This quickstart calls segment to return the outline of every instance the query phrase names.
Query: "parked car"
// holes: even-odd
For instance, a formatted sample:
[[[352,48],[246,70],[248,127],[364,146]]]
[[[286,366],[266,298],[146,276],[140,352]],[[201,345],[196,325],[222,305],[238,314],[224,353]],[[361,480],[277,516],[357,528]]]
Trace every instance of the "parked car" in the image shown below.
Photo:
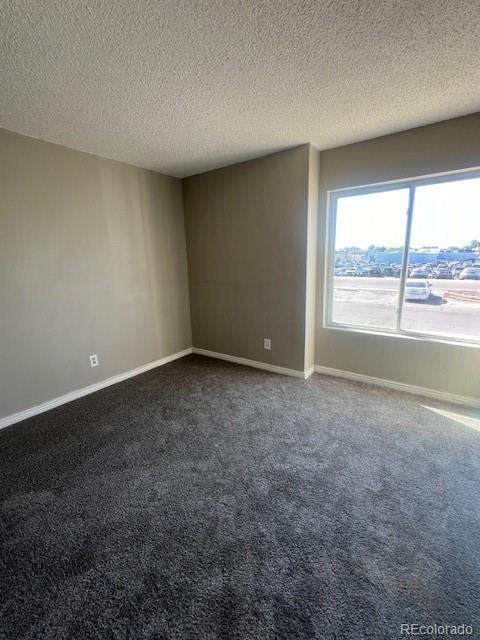
[[[459,278],[461,273],[464,269],[465,267],[461,264],[455,264],[452,268],[452,278],[457,279]]]
[[[401,275],[401,270],[402,272],[401,265],[400,267],[399,265],[392,268],[393,270],[393,276],[399,278]]]
[[[461,272],[459,278],[462,280],[480,280],[480,268],[476,267],[467,267]]]
[[[424,267],[417,267],[412,270],[412,271],[410,275],[411,278],[415,278],[424,279],[428,278],[430,275],[429,271]]]
[[[364,268],[361,275],[365,277],[383,277],[383,274],[381,270],[378,266],[369,266]]]
[[[452,272],[449,268],[445,267],[437,267],[434,271],[432,275],[433,278],[442,279],[452,279]]]
[[[411,300],[421,300],[423,301],[428,300],[431,294],[431,285],[425,280],[407,280],[405,288],[405,294],[404,298],[406,301]]]
[[[357,276],[357,269],[351,267],[346,269],[345,270],[343,275],[347,277]]]

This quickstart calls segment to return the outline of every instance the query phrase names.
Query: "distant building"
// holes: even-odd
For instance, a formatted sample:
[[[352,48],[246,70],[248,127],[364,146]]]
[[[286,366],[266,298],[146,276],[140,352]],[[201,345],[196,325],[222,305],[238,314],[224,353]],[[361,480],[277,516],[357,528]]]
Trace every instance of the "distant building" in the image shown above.
[[[479,253],[475,251],[439,251],[441,250],[431,251],[430,249],[421,251],[410,251],[409,256],[409,263],[418,264],[434,263],[444,261],[449,262],[475,260],[479,258]],[[377,263],[394,264],[401,264],[404,253],[400,251],[392,252],[372,252],[366,252],[366,258],[370,261]]]

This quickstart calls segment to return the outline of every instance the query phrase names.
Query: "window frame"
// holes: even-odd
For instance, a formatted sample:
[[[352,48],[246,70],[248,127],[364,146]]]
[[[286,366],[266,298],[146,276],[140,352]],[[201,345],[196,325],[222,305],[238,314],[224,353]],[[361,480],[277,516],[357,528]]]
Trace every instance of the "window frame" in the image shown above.
[[[425,339],[438,342],[445,342],[480,347],[480,338],[466,338],[438,333],[433,333],[402,329],[401,325],[408,268],[408,260],[414,209],[416,188],[420,186],[480,178],[480,167],[475,167],[432,174],[411,178],[407,178],[351,187],[327,190],[324,278],[323,313],[323,328],[407,338]],[[405,228],[405,232],[396,317],[396,327],[391,329],[347,323],[334,322],[332,318],[333,287],[335,256],[336,215],[338,200],[343,197],[376,193],[408,188],[409,192],[408,204],[405,214],[407,218]]]

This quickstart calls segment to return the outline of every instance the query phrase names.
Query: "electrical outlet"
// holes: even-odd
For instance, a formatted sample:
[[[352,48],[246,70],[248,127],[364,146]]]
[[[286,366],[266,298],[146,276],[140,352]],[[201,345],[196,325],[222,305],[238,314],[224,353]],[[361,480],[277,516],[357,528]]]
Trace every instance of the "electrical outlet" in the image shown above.
[[[267,350],[271,350],[271,339],[269,338],[264,338],[264,349]]]
[[[99,364],[98,354],[93,354],[89,356],[91,368],[92,367],[97,367]]]

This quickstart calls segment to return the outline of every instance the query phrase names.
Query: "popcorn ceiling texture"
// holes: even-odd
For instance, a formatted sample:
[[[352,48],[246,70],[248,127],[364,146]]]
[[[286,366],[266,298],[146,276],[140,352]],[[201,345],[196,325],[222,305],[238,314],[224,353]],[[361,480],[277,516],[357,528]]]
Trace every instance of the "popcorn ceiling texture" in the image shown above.
[[[181,177],[306,142],[324,149],[477,111],[480,106],[480,28],[480,6],[477,0],[380,0],[268,1],[250,0],[240,3],[225,0],[191,1],[105,0],[101,2],[8,0],[0,5],[2,32],[0,48],[0,126],[24,134]]]

